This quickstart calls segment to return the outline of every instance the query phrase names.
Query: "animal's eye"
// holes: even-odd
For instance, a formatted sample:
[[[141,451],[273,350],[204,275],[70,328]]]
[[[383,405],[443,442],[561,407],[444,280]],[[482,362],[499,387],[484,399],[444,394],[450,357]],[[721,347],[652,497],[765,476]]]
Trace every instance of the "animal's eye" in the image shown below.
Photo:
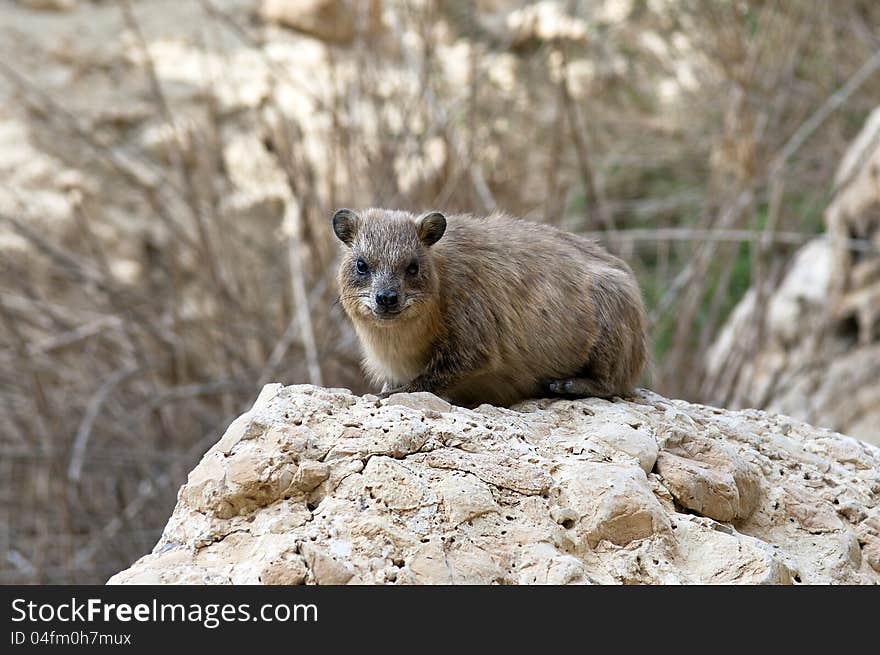
[[[413,276],[419,273],[419,266],[417,262],[412,262],[406,269],[407,274]]]
[[[368,265],[362,259],[358,259],[356,263],[356,269],[358,274],[363,275],[367,274],[369,270]]]

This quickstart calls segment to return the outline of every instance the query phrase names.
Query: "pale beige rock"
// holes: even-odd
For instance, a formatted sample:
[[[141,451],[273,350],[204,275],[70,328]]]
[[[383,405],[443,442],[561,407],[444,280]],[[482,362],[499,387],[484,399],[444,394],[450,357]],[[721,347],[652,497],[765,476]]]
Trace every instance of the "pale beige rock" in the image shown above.
[[[303,584],[308,573],[308,569],[302,557],[295,554],[289,556],[270,563],[263,569],[260,575],[260,582],[267,585],[298,585]]]
[[[547,543],[538,543],[530,546],[523,553],[517,583],[524,584],[561,585],[566,584],[591,584],[592,582],[584,562],[576,557],[562,553],[551,544]]]
[[[555,513],[556,519],[569,533],[577,553],[582,555],[604,540],[622,547],[635,540],[670,532],[669,519],[651,489],[641,468],[583,462],[561,464],[554,472],[555,485],[551,497],[551,503],[563,509]]]
[[[372,498],[377,500],[392,510],[412,510],[420,507],[427,488],[418,475],[414,475],[407,467],[388,457],[374,456],[369,461],[363,471],[362,476],[366,490]]]
[[[876,572],[880,573],[880,538],[874,537],[864,543],[862,547],[863,554],[869,564]]]
[[[850,438],[756,410],[728,411],[666,399],[643,390],[633,402],[589,399],[528,401],[514,408],[438,409],[436,397],[408,395],[403,404],[356,397],[344,390],[299,386],[269,389],[192,471],[155,551],[111,579],[110,583],[351,584],[700,584],[880,583],[880,449]]]
[[[355,575],[346,566],[321,549],[309,543],[302,543],[301,550],[307,565],[317,584],[324,585],[339,585],[347,583]]]
[[[729,584],[733,583],[756,584],[790,584],[794,581],[792,571],[784,560],[784,553],[777,553],[771,544],[739,533],[733,529],[699,517],[684,516],[676,521],[676,540],[678,558],[694,571],[696,579],[710,583]]]
[[[639,464],[646,474],[651,472],[657,460],[659,449],[657,442],[650,434],[626,424],[615,424],[607,423],[595,430],[592,436],[606,443],[614,448],[631,456],[638,460]]]
[[[657,459],[657,470],[670,493],[682,506],[719,521],[729,521],[747,518],[754,510],[761,492],[760,472],[717,440],[688,435],[679,431],[674,431],[674,436],[664,440],[665,445]]]
[[[430,466],[445,469],[469,471],[484,481],[497,486],[525,494],[541,494],[548,489],[551,481],[550,476],[539,467],[504,455],[500,455],[463,452],[455,449],[441,449],[428,454],[427,462]]]
[[[300,462],[296,473],[293,478],[293,482],[301,491],[310,491],[326,480],[330,474],[330,467],[325,463],[313,461],[305,460]]]
[[[873,509],[869,509],[865,517],[857,527],[856,531],[861,548],[863,556],[872,568],[880,574],[880,508],[874,507]]]
[[[750,290],[736,308],[710,350],[706,364],[711,380],[723,380],[733,353],[748,353],[736,381],[717,384],[712,401],[735,407],[759,407],[779,412],[880,445],[880,351],[880,212],[880,185],[877,180],[880,166],[880,107],[874,110],[841,161],[834,183],[840,187],[825,212],[827,234],[806,243],[795,255],[786,274],[759,309],[767,308],[763,341],[755,348],[754,339],[756,290]],[[855,250],[846,242],[857,238],[869,250]]]
[[[499,508],[492,495],[487,485],[471,474],[449,476],[439,484],[439,492],[443,500],[447,520],[454,526],[466,521],[490,512],[498,512]]]
[[[416,551],[409,565],[409,570],[411,581],[417,584],[451,584],[453,580],[446,555],[441,545],[436,542],[429,542]]]

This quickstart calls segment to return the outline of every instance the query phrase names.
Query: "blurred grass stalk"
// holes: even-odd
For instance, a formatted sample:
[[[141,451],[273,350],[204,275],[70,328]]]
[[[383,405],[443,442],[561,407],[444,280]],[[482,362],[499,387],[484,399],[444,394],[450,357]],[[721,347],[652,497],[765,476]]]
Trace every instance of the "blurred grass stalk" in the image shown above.
[[[821,210],[834,192],[829,181],[848,140],[879,99],[880,9],[873,2],[805,3],[729,2],[633,3],[624,21],[601,18],[613,3],[565,3],[569,19],[587,27],[585,37],[546,34],[538,25],[492,31],[536,3],[508,3],[495,21],[490,2],[385,2],[385,40],[370,32],[362,15],[350,44],[324,43],[327,78],[310,88],[270,54],[272,32],[215,2],[201,1],[204,35],[223,33],[257,56],[268,72],[269,92],[254,110],[225,113],[213,89],[219,80],[206,74],[197,126],[168,93],[139,14],[149,3],[121,3],[120,24],[134,45],[137,62],[117,69],[156,112],[152,120],[170,131],[166,160],[96,129],[41,86],[34,72],[0,60],[0,73],[14,90],[34,140],[63,162],[103,181],[97,191],[68,190],[76,228],[64,233],[45,230],[25,197],[0,214],[0,224],[29,244],[26,256],[0,258],[0,582],[100,582],[153,547],[187,471],[267,382],[328,384],[364,392],[356,343],[338,308],[333,280],[335,247],[326,219],[337,206],[377,205],[483,213],[496,208],[598,237],[629,260],[643,284],[653,320],[658,372],[648,384],[667,395],[703,400],[731,388],[748,353],[735,351],[721,379],[706,378],[705,354],[736,301],[752,283],[766,299],[795,248],[821,230]],[[238,212],[228,200],[236,190],[225,140],[236,130],[256,137],[269,174],[283,190]],[[120,205],[148,226],[136,244],[142,274],[133,282],[119,275],[114,249],[125,235],[106,209]],[[315,110],[308,121],[281,101],[294,91]],[[461,70],[448,62],[456,48],[468,49]],[[752,348],[760,342],[762,316],[756,314]],[[679,80],[677,98],[663,91]],[[852,239],[854,250],[871,247]]]

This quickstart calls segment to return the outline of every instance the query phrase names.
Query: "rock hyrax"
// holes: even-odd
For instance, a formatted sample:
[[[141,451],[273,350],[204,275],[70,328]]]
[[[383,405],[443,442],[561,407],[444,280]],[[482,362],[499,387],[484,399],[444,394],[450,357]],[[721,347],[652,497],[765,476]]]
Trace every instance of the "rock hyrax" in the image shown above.
[[[507,406],[521,399],[549,395],[609,397],[631,393],[647,362],[646,318],[640,290],[629,266],[589,239],[543,224],[532,223],[497,214],[486,217],[429,212],[419,216],[407,212],[373,208],[358,212],[342,208],[332,216],[333,231],[346,247],[337,276],[341,301],[362,343],[366,373],[387,392],[428,391],[465,407],[485,403]]]

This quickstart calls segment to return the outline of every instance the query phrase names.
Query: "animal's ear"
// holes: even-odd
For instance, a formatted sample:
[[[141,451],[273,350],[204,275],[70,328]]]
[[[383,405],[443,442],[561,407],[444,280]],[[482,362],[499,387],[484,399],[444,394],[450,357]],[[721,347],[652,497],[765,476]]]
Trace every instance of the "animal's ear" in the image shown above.
[[[345,208],[337,210],[333,215],[332,220],[333,230],[336,236],[346,245],[350,245],[355,235],[358,218],[357,214],[352,210]]]
[[[445,216],[439,212],[428,212],[419,218],[418,223],[417,221],[419,238],[425,246],[430,246],[440,240],[446,229],[447,224]]]

